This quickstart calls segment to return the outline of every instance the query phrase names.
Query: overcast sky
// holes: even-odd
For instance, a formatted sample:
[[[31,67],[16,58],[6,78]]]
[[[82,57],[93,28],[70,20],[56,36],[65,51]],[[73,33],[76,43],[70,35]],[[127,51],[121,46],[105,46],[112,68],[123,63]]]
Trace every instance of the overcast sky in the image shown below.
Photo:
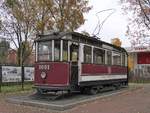
[[[85,18],[87,19],[84,25],[83,25],[78,29],[79,33],[81,31],[86,31],[92,35],[92,34],[98,23],[98,18],[96,17],[96,13],[103,10],[110,9],[110,8],[115,9],[115,11],[108,19],[104,24],[98,36],[99,38],[100,36],[101,40],[105,41],[110,43],[112,38],[120,38],[120,39],[122,42],[122,46],[125,47],[130,47],[131,45],[129,39],[128,41],[128,37],[125,36],[125,34],[127,27],[127,18],[122,14],[121,5],[117,2],[120,0],[89,0],[89,5],[93,7],[90,11],[89,13],[85,14]],[[106,12],[105,12],[98,14],[101,23],[105,18],[105,17],[109,15],[112,11],[108,11]],[[98,28],[95,33],[93,34],[96,34],[98,30]]]
[[[89,5],[94,7],[92,9],[88,14],[85,14],[85,18],[87,19],[84,25],[81,26],[78,31],[86,31],[90,33],[92,35],[93,32],[98,22],[98,18],[96,17],[96,13],[102,10],[113,8],[111,9],[115,9],[115,11],[108,19],[104,24],[103,27],[100,32],[98,36],[99,38],[100,36],[101,40],[105,41],[110,43],[112,38],[120,38],[120,39],[122,42],[122,46],[125,47],[129,47],[130,45],[130,40],[129,42],[128,37],[125,36],[125,34],[127,27],[127,18],[122,13],[121,6],[118,2],[118,0],[90,0]],[[98,14],[99,17],[101,22],[105,19],[105,17],[111,13],[113,11],[108,11]],[[95,33],[96,35],[96,32]]]

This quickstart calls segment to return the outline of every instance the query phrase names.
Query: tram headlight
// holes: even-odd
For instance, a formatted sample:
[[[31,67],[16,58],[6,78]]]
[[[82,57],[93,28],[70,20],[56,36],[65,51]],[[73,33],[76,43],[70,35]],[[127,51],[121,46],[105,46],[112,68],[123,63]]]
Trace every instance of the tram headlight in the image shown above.
[[[47,75],[46,76],[46,72],[42,72],[41,74],[41,78],[44,79],[45,79]]]

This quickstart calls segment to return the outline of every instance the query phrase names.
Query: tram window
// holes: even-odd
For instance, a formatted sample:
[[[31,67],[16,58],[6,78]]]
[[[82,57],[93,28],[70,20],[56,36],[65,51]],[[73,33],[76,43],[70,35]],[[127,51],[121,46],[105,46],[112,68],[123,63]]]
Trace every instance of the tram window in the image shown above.
[[[71,55],[70,53],[71,56],[70,57],[72,62],[77,62],[78,60],[78,46],[73,44],[70,46],[70,51]]]
[[[63,61],[67,61],[68,59],[68,42],[67,41],[63,41]]]
[[[117,52],[113,52],[113,65],[121,65],[121,54]]]
[[[55,61],[59,61],[60,59],[60,41],[54,41],[54,59]]]
[[[43,61],[49,61],[47,60],[51,61],[52,59],[52,42],[50,41],[48,42],[39,42],[38,45],[38,60]]]
[[[105,59],[104,61],[105,56],[104,58],[105,53],[104,55],[105,51],[100,49],[94,48],[94,49],[93,53],[94,51],[93,56],[94,54],[93,59],[94,63],[99,64],[104,64],[104,63]]]
[[[129,65],[128,64],[128,57],[125,53],[125,66]]]
[[[78,55],[77,51],[73,51],[72,54],[72,62],[77,62],[78,59],[77,56],[78,58],[77,53]]]
[[[122,66],[125,66],[125,53],[122,53]]]
[[[92,57],[92,48],[88,46],[84,46],[84,63],[91,63]]]
[[[112,52],[111,51],[107,51],[107,64],[110,65],[112,64]]]

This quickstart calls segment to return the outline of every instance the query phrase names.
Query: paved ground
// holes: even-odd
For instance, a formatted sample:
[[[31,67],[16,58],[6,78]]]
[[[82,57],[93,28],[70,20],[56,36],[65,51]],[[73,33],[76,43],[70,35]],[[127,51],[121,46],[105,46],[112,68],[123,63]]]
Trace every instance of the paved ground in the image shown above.
[[[50,93],[52,94],[42,95],[44,96],[34,95],[36,94],[21,96],[23,95],[17,96],[12,96],[7,98],[7,101],[11,103],[20,104],[25,105],[38,107],[45,108],[53,110],[61,111],[70,109],[76,106],[87,103],[97,100],[101,98],[108,97],[112,95],[116,95],[122,93],[127,92],[129,89],[128,87],[121,88],[120,90],[114,90],[114,88],[109,87],[102,90],[101,91],[99,94],[93,95],[82,94],[78,92],[70,94],[66,93],[65,92],[63,96],[61,92],[60,94],[62,95],[58,98],[54,100],[53,101],[54,94]],[[132,88],[130,88],[130,90],[132,90],[136,88],[134,87]],[[56,95],[55,96],[56,98]]]
[[[150,113],[150,84],[146,84],[144,85],[140,85],[136,86],[139,88],[134,88],[133,90],[129,90],[123,93],[119,94],[104,98],[99,99],[93,102],[92,102],[77,106],[75,108],[61,112],[62,113]],[[2,94],[0,94],[0,113],[56,113],[56,111],[51,111],[51,110],[34,107],[19,105],[9,103],[4,100],[8,97],[6,95]]]

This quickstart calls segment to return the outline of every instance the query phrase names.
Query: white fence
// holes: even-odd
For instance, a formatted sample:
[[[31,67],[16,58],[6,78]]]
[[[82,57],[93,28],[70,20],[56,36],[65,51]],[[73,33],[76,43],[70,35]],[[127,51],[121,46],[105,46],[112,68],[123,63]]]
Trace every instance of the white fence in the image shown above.
[[[1,79],[3,83],[14,82],[21,82],[21,77],[22,79],[21,74],[21,67],[13,66],[2,66],[2,71],[1,69],[2,73],[1,71],[2,75],[2,78]],[[34,81],[34,67],[24,67],[24,81]]]
[[[135,69],[130,72],[130,78],[131,78],[135,79],[133,78],[142,79],[148,80],[149,79],[150,81],[150,64],[141,64],[139,65],[138,65],[134,68]]]

